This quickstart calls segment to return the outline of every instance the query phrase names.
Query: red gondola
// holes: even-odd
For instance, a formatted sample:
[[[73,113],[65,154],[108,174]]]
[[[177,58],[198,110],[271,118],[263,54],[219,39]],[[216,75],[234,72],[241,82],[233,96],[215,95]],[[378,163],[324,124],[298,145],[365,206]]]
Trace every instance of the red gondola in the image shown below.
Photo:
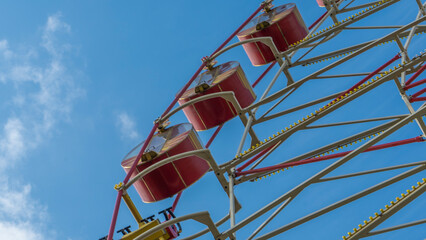
[[[206,161],[195,156],[191,156],[178,160],[174,161],[158,168],[143,177],[134,183],[135,188],[144,202],[155,202],[172,196],[188,187],[199,179],[209,170],[210,166]],[[187,123],[183,123],[163,130],[155,135],[152,139],[137,166],[137,168],[131,177],[135,177],[135,175],[152,165],[174,155],[199,149],[203,149],[197,134],[191,124]],[[144,142],[142,142],[131,151],[124,159],[121,164],[124,169],[127,173],[132,165],[141,147]]]
[[[256,97],[239,63],[234,61],[231,61],[212,68],[199,75],[192,85],[183,95],[179,100],[179,104],[183,104],[189,101],[209,94],[228,91],[233,91],[237,100],[242,108],[246,107],[253,103]],[[197,131],[209,129],[219,125],[233,118],[238,114],[233,106],[231,102],[227,101],[219,97],[205,100],[184,108],[183,110],[188,119]]]
[[[240,32],[237,35],[240,41],[261,37],[272,37],[273,40],[278,50],[283,51],[287,50],[290,45],[303,39],[308,34],[308,30],[295,4],[293,2],[288,4],[282,5],[268,11],[251,20],[249,24]],[[251,42],[243,45],[243,46],[253,65],[258,66],[269,63],[275,60],[275,57],[269,47],[260,42]]]
[[[319,6],[321,7],[325,7],[323,0],[316,0]]]

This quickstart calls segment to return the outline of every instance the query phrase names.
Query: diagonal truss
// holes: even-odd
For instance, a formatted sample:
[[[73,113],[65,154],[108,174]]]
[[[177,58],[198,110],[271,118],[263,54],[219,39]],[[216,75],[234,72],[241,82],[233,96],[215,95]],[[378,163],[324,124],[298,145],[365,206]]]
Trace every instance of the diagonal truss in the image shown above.
[[[258,227],[248,239],[252,239],[304,189],[312,184],[392,170],[413,167],[408,171],[350,197],[261,236],[255,239],[268,239],[333,210],[408,177],[425,170],[426,166],[425,161],[404,164],[334,177],[323,178],[328,174],[379,141],[413,120],[417,122],[421,130],[421,134],[425,137],[423,117],[426,113],[425,105],[415,111],[409,101],[405,101],[411,114],[393,116],[389,116],[372,119],[363,119],[346,122],[314,125],[314,122],[372,90],[384,83],[391,81],[395,82],[396,88],[402,96],[408,99],[404,86],[405,76],[417,72],[426,60],[425,53],[411,59],[407,55],[408,43],[404,47],[401,42],[404,38],[409,43],[413,37],[425,33],[426,27],[421,25],[426,20],[425,16],[419,14],[413,22],[403,26],[384,26],[350,27],[355,23],[398,2],[390,0],[371,3],[350,8],[347,6],[340,11],[337,4],[333,3],[334,8],[328,8],[328,15],[333,12],[337,16],[355,10],[367,7],[366,11],[362,11],[359,15],[352,16],[316,33],[311,32],[307,38],[286,51],[279,54],[282,60],[279,64],[280,68],[259,101],[241,111],[249,118],[245,133],[257,124],[265,124],[269,121],[335,99],[332,103],[324,106],[300,120],[246,150],[242,150],[247,134],[244,134],[235,158],[220,166],[222,173],[234,172],[227,177],[233,185],[241,184],[271,175],[274,171],[253,174],[236,177],[234,168],[259,154],[264,154],[252,168],[256,167],[260,162],[264,160],[293,134],[301,130],[305,131],[314,128],[388,120],[388,122],[378,126],[287,160],[281,163],[296,162],[311,157],[319,156],[347,145],[374,136],[371,140],[296,187],[257,211],[239,223],[231,224],[231,228],[222,233],[222,239],[227,237],[234,238],[233,234],[251,222],[278,206],[277,210]],[[271,111],[278,107],[303,84],[316,79],[361,76],[369,75],[372,73],[357,73],[326,76],[322,75],[359,55],[364,54],[371,49],[389,43],[397,43],[403,62],[386,71],[381,71],[365,84],[340,99],[336,99],[342,92],[337,93],[276,113],[270,114]],[[359,29],[392,29],[392,32],[377,39],[313,57],[306,58],[316,47],[329,40],[338,36],[342,31],[352,31]],[[308,66],[313,63],[336,59],[342,57],[319,70],[295,82],[289,76],[289,69],[299,66]],[[270,90],[276,81],[278,75],[285,70],[288,83],[287,87],[270,94]],[[255,114],[257,109],[275,101],[277,102],[256,120]],[[303,56],[292,62],[295,51],[306,51]],[[195,235],[184,239],[191,239],[200,235]],[[233,210],[231,200],[231,216]]]
[[[215,239],[237,239],[237,232],[274,209],[275,210],[258,228],[254,230],[248,239],[267,239],[276,236],[409,177],[419,173],[425,174],[426,161],[413,162],[382,168],[330,177],[328,175],[403,127],[415,121],[423,142],[426,138],[426,126],[423,119],[426,115],[426,103],[416,108],[413,102],[422,101],[421,95],[426,89],[411,95],[406,92],[426,82],[414,80],[425,69],[426,53],[421,52],[411,57],[408,51],[413,38],[422,37],[426,30],[426,20],[425,5],[419,0],[402,0],[415,1],[419,9],[417,16],[413,17],[413,21],[405,25],[371,26],[355,26],[359,22],[368,22],[369,17],[388,8],[401,0],[388,0],[374,1],[364,4],[354,5],[357,1],[324,0],[327,11],[313,26],[307,37],[293,45],[287,51],[279,52],[270,38],[261,38],[250,40],[262,42],[271,48],[276,57],[279,68],[258,101],[245,108],[240,108],[232,92],[226,92],[205,98],[221,97],[231,102],[240,114],[240,118],[245,128],[234,157],[221,165],[217,165],[211,157],[208,158],[214,173],[223,189],[229,197],[229,213],[214,224],[207,212],[192,214],[160,224],[155,229],[160,229],[180,221],[193,220],[206,224],[208,228],[184,239],[194,239],[210,232]],[[280,146],[296,133],[308,134],[311,129],[348,125],[379,122],[379,125],[320,147],[289,159],[285,159],[276,165],[296,163],[306,159],[322,157],[349,146],[363,142],[347,154],[333,162],[298,185],[262,207],[244,219],[237,222],[235,216],[237,211],[242,209],[235,194],[235,186],[242,184],[250,184],[254,181],[271,176],[285,169],[260,171],[259,165],[271,165],[268,161],[268,156],[276,151],[280,151]],[[308,187],[326,182],[405,168],[409,169],[384,181],[264,234],[259,236],[262,230]],[[400,115],[393,115],[367,119],[356,119],[344,122],[317,124],[316,122],[386,83],[393,83],[396,91],[401,97],[409,113]],[[423,179],[413,190],[399,198],[379,214],[372,217],[352,233],[342,238],[347,239],[358,239],[425,223],[425,219],[380,230],[373,230],[381,223],[421,195],[426,189]],[[277,110],[283,107],[289,97],[299,92],[302,86],[320,79],[337,79],[357,76],[365,77],[365,81],[349,89],[340,91],[284,110]],[[353,61],[356,57],[368,54],[372,50],[385,45],[395,44],[399,51],[395,57],[388,61],[386,67],[372,72],[359,72],[335,74],[330,72],[344,64]],[[375,39],[315,56],[315,49],[348,31],[371,30],[377,29],[391,31]],[[304,112],[304,117],[287,126],[282,126],[276,133],[263,141],[258,140],[256,127],[269,124],[272,120],[280,119],[297,112]],[[329,62],[329,64],[299,79],[292,76],[291,71],[295,68],[307,67],[321,62]],[[248,41],[230,45],[214,53],[211,57],[213,59]],[[162,123],[187,105],[176,108],[156,121],[156,125]],[[286,78],[286,86],[274,92],[272,90],[282,75]],[[217,228],[229,220],[231,226],[220,233]],[[334,24],[319,30],[327,20],[331,20]],[[132,179],[124,187],[129,188],[136,179]],[[250,145],[247,150],[243,150],[249,141]],[[251,171],[243,172],[248,166]],[[263,111],[258,118],[257,111]],[[213,139],[221,128],[214,133]],[[149,236],[148,232],[142,236]]]

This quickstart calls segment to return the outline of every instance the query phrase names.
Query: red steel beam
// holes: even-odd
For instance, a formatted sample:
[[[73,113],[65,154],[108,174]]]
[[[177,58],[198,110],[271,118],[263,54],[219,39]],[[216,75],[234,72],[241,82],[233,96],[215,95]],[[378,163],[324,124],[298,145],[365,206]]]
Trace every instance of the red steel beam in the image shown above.
[[[259,77],[253,84],[252,87],[254,88],[264,77],[272,68],[276,63],[276,61],[275,61],[269,65],[269,66]],[[221,124],[215,131],[205,146],[205,148],[208,148],[217,135],[221,130],[223,126],[223,124]]]
[[[276,145],[272,146],[264,150],[259,153],[254,157],[248,161],[240,167],[235,170],[238,172],[239,172],[246,168],[248,166],[261,157],[271,149],[275,146]]]
[[[272,166],[261,168],[250,170],[235,173],[237,176],[246,175],[256,173],[260,173],[272,171],[284,168],[311,163],[327,160],[331,159],[345,156],[353,151],[347,151],[341,153],[333,154],[321,157],[307,159],[294,162],[280,164]],[[418,137],[412,138],[393,142],[379,145],[370,147],[363,152],[373,151],[402,145],[417,142],[421,142],[426,140],[420,136]]]
[[[402,57],[401,56],[398,52],[398,54],[394,56],[394,57],[384,64],[368,75],[360,81],[344,92],[335,99],[337,99],[343,96],[347,93],[348,93],[355,88],[359,87],[361,85],[371,78],[377,74],[386,67],[398,59]]]
[[[426,64],[425,64],[417,71],[416,72],[410,79],[406,81],[405,85],[410,85],[410,83],[416,79],[425,69],[426,71]]]
[[[231,41],[233,37],[245,27],[251,20],[253,18],[262,10],[263,6],[263,4],[261,4],[258,9],[256,9],[254,13],[251,15],[249,17],[242,25],[238,28],[214,51],[210,56],[211,56],[218,52],[219,51]]]
[[[423,88],[423,89],[415,93],[410,97],[415,98],[426,92],[426,88]]]
[[[218,127],[217,128],[211,137],[208,141],[206,145],[205,144],[205,148],[208,148],[211,144],[212,142],[218,134],[222,128],[224,124],[222,124]]]
[[[407,90],[415,87],[422,84],[426,83],[426,79],[421,79],[423,80],[420,80],[412,84],[408,85],[407,84],[404,88],[404,90]]]
[[[138,162],[152,138],[159,124],[155,123],[152,129],[140,151],[135,160],[130,170],[123,181],[123,186],[129,181],[131,175],[136,168]],[[206,65],[206,62],[203,62],[199,68],[188,82],[182,89],[172,102],[160,117],[163,117],[171,110],[178,100],[188,88]],[[122,193],[123,195],[123,190],[119,190],[117,196],[110,227],[107,240],[112,240],[115,228],[118,213],[121,201]],[[261,5],[234,33],[225,40],[225,42],[220,45],[210,56],[214,55],[214,54],[222,49],[241,29],[245,27],[249,21],[264,7]]]
[[[272,68],[276,63],[276,61],[274,61],[274,62],[269,65],[269,66],[259,77],[252,85],[253,88],[256,87],[256,86],[264,77]]]
[[[417,97],[419,98],[414,98],[410,99],[410,102],[413,102],[426,101],[426,97]]]
[[[327,11],[313,23],[310,25],[308,29],[310,30],[319,22],[326,16],[327,12]]]
[[[318,18],[315,22],[310,25],[308,29],[310,30],[320,21],[324,18],[327,13],[327,10],[322,16]],[[337,3],[341,1],[342,0],[338,0],[338,1],[335,2]]]
[[[132,174],[135,170],[138,163],[151,140],[159,124],[155,123],[143,145],[140,150],[130,170],[123,181],[124,186],[129,180]],[[117,219],[119,209],[121,202],[122,190],[119,190],[114,209],[110,227],[107,240],[112,240],[113,234],[114,234],[115,226]],[[162,117],[166,115],[170,111],[177,101],[183,94],[199,74],[207,63],[204,62],[184,87],[175,98],[166,110],[161,116]]]
[[[179,192],[176,197],[173,203],[171,211],[174,212],[175,209],[180,198],[182,194],[182,192]]]

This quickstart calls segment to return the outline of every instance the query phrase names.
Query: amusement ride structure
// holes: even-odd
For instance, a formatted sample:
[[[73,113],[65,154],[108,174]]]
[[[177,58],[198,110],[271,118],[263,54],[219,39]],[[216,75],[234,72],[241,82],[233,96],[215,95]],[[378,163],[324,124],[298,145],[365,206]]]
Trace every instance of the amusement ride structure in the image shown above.
[[[111,240],[116,232],[122,240],[213,239],[281,239],[284,233],[412,176],[426,173],[426,161],[413,161],[408,158],[401,164],[338,175],[334,174],[342,165],[352,162],[364,153],[416,143],[421,146],[416,155],[425,157],[426,126],[424,120],[426,113],[426,80],[420,77],[426,66],[426,53],[422,51],[426,45],[416,54],[411,54],[411,43],[426,31],[426,4],[418,0],[388,0],[372,1],[360,4],[358,0],[317,0],[318,6],[324,7],[325,13],[308,28],[296,5],[292,3],[279,3],[265,0],[232,35],[209,56],[202,58],[202,64],[155,123],[147,138],[126,155],[121,165],[126,173],[124,180],[115,186],[118,194],[109,232],[103,239]],[[322,208],[269,231],[269,224],[303,195],[305,191],[315,185],[403,169],[391,177]],[[239,195],[235,190],[238,185],[267,184],[263,179],[281,172],[287,172],[321,162],[328,163],[292,188],[284,191],[254,211],[250,211],[237,219],[238,214],[245,211]],[[405,193],[398,192],[393,199],[352,229],[342,230],[342,239],[360,239],[426,223],[426,219],[413,221],[377,230],[376,227],[401,210],[426,191],[426,178],[419,178]],[[206,175],[215,175],[215,183],[222,188],[229,201],[227,214],[215,222],[209,211],[189,212],[185,215],[176,216],[174,212],[182,193]],[[408,113],[324,124],[320,121],[335,112],[347,111],[353,108],[353,102],[363,96],[370,96],[384,85],[402,98],[401,103],[405,105]],[[340,126],[355,126],[366,123],[375,124],[372,128],[360,131],[354,127],[353,134],[312,149],[305,149],[301,154],[288,158],[282,157],[280,162],[270,161],[270,156],[291,146],[289,139],[294,135],[308,136],[318,129]],[[219,163],[209,148],[225,124],[237,117],[245,127],[234,155]],[[303,91],[305,86],[322,79],[337,81],[344,79],[355,79],[349,88],[341,89],[331,94],[282,110],[293,94]],[[397,3],[415,3],[419,14],[410,17],[409,23],[404,25],[371,26],[369,19]],[[340,72],[339,67],[346,63],[353,64],[357,57],[372,54],[381,54],[373,51],[394,43],[396,50],[387,61],[368,63],[369,72]],[[250,84],[240,63],[236,61],[219,62],[218,58],[232,49],[242,47],[255,67],[265,65],[266,71]],[[161,219],[154,216],[143,218],[127,191],[133,186],[144,203],[151,203],[175,196],[173,206],[160,212]],[[345,42],[346,32],[355,30],[376,31],[373,39],[344,47],[336,46],[333,50],[314,54],[325,44],[336,39]],[[125,202],[139,228],[131,232],[130,227],[115,229],[121,201]],[[182,239],[182,228],[187,220],[205,225],[205,229],[199,232],[187,233]],[[414,135],[407,138],[402,133],[397,141],[389,141],[391,135],[407,125],[415,126]],[[189,123],[170,124],[169,120],[173,115],[184,112]],[[197,132],[210,129],[215,130],[207,143],[203,145]],[[261,81],[267,84],[262,94],[257,97],[254,89]],[[273,132],[255,131],[263,125],[278,126]],[[306,76],[295,78],[291,71],[302,68]],[[277,125],[277,119],[285,123],[295,115],[303,116],[286,125]],[[279,76],[286,79],[283,87],[276,87]],[[274,67],[278,69],[270,80],[265,77]],[[245,229],[254,222],[259,223],[255,229]],[[247,237],[238,236],[242,230],[249,232]],[[234,37],[239,38],[237,43],[229,44]],[[327,65],[318,68],[319,64],[326,61]],[[362,110],[368,112],[368,106],[361,106]],[[324,27],[326,22],[333,22],[330,26]],[[357,63],[351,68],[357,71]]]

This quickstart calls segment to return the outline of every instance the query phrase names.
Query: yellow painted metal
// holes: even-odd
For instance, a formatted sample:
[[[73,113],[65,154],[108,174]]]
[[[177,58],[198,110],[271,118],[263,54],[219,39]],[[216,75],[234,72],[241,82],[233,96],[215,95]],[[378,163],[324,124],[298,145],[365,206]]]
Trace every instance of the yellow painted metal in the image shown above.
[[[411,194],[424,184],[426,184],[426,178],[422,178],[422,182],[417,182],[417,186],[412,186],[412,190],[408,189],[406,194],[401,194],[401,197],[396,197],[396,201],[390,201],[390,205],[385,205],[385,209],[380,209],[380,215],[376,212],[374,217],[369,216],[369,220],[367,220],[363,222],[365,224],[359,224],[358,227],[360,228],[353,228],[353,232],[348,232],[348,236],[342,236],[343,240],[348,240],[352,238],[357,232],[371,223],[375,220],[381,217],[384,212],[388,211],[392,208],[396,206],[399,202],[409,195]]]
[[[137,237],[141,235],[143,233],[153,228],[154,227],[159,225],[160,223],[158,219],[155,220],[150,222],[140,227],[139,229],[132,232],[123,236],[121,239],[122,240],[133,240]],[[162,230],[158,231],[143,240],[167,240],[171,237],[168,234],[165,230]]]
[[[128,192],[124,192],[122,196],[123,199],[133,216],[136,221],[139,225],[139,227],[141,227],[146,224],[142,221],[142,218],[140,214],[130,197],[127,193]]]

